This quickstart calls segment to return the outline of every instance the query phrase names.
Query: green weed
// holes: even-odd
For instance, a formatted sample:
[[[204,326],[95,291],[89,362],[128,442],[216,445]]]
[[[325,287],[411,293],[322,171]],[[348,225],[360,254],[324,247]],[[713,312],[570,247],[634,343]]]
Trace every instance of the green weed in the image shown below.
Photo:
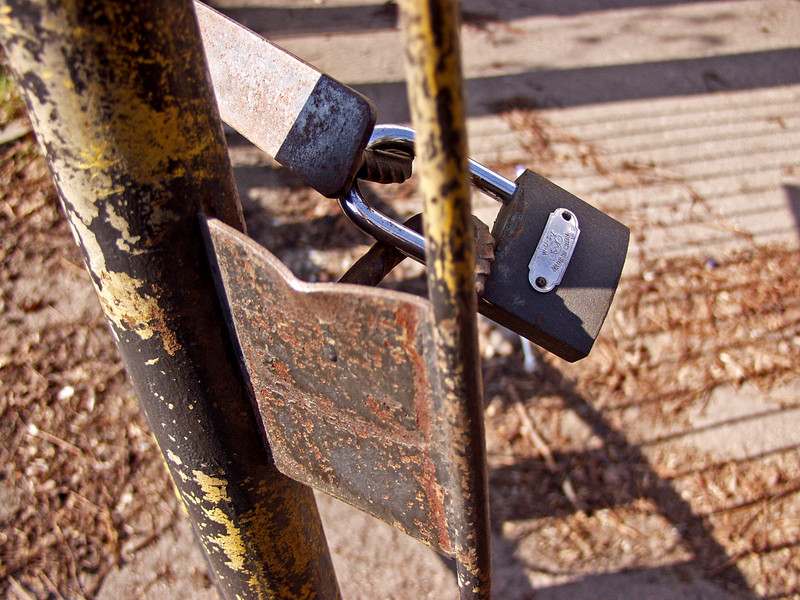
[[[22,117],[25,113],[25,108],[16,83],[13,78],[7,66],[0,64],[0,127],[13,120]]]

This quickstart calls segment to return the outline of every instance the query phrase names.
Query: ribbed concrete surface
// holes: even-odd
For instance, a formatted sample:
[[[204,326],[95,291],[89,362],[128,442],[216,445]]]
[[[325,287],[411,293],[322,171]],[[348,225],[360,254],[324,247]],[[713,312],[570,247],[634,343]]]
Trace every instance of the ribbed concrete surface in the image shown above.
[[[640,241],[643,251],[651,257],[699,252],[719,253],[756,244],[777,243],[794,244],[798,243],[796,186],[800,176],[797,159],[800,154],[800,85],[621,103],[608,107],[587,107],[549,112],[550,122],[597,149],[601,161],[615,174],[631,172],[635,185],[618,185],[590,172],[569,173],[567,180],[576,190],[600,204],[624,209],[645,220],[646,228]]]

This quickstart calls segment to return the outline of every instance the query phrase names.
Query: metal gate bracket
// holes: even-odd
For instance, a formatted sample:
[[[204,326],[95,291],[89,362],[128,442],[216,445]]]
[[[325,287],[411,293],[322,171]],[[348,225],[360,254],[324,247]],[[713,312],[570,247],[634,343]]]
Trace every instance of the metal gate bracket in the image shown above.
[[[194,6],[201,32],[211,78],[222,119],[260,148],[325,196],[336,197],[347,191],[362,163],[362,155],[376,118],[374,107],[368,99],[222,14],[195,0]]]
[[[432,344],[433,318],[430,302],[401,292],[348,284],[308,283],[296,279],[276,257],[239,232],[214,219],[205,222],[208,249],[220,292],[239,341],[242,360],[252,383],[257,405],[277,468],[290,477],[332,495],[388,523],[446,555],[454,556],[455,538],[464,528],[453,522],[450,504],[460,491],[452,488],[456,458],[444,440],[445,417]]]

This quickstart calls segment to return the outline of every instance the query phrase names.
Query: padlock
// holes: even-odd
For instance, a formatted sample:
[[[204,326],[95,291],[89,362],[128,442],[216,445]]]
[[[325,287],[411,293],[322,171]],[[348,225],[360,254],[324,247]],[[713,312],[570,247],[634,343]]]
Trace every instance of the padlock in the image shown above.
[[[620,279],[628,248],[630,232],[626,226],[528,169],[516,180],[516,192],[501,207],[492,230],[496,243],[495,259],[481,301],[481,313],[572,363],[588,355],[608,312]]]
[[[628,227],[528,169],[514,183],[470,159],[470,176],[474,186],[503,203],[492,230],[496,245],[495,258],[478,307],[482,314],[570,362],[584,358],[591,349],[608,312],[620,279],[627,251],[630,233]],[[419,234],[393,221],[368,205],[355,186],[340,201],[343,210],[358,226],[381,242],[392,245],[408,256],[424,262],[424,238]],[[413,153],[413,130],[396,126],[378,126],[373,133],[369,146],[397,148]]]

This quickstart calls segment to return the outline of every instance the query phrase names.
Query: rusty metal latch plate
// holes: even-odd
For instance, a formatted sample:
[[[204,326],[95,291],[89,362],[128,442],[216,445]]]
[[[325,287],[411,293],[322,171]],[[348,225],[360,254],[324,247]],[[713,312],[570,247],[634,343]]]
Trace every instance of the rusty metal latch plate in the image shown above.
[[[249,140],[325,196],[337,197],[347,191],[362,163],[363,152],[375,122],[375,108],[367,98],[222,14],[196,0],[194,4],[214,89],[222,119]]]
[[[446,483],[452,474],[451,455],[443,439],[444,414],[432,354],[433,315],[428,301],[400,292],[347,284],[308,283],[297,280],[275,256],[242,234],[215,220],[209,220],[206,227],[208,248],[223,304],[227,306],[269,445],[278,468],[287,476],[338,498],[386,522],[443,553],[452,557],[454,530],[448,519]]]

